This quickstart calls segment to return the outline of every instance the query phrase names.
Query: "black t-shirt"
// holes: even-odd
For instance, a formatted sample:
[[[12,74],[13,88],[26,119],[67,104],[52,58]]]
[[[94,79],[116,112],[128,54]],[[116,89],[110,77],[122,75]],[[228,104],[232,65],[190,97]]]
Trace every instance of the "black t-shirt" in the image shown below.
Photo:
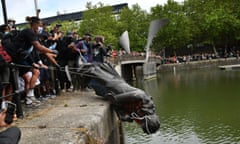
[[[92,58],[93,62],[99,62],[103,63],[104,61],[104,56],[106,56],[106,49],[107,48],[103,47],[97,45],[94,45],[92,49]]]
[[[36,33],[34,33],[34,31],[32,29],[28,28],[26,29],[25,29],[19,32],[19,33],[15,39],[15,42],[14,43],[17,48],[21,48],[25,50],[29,49],[32,45],[32,42],[37,41],[38,41],[38,37]]]
[[[57,57],[57,61],[61,63],[61,65],[66,65],[69,59],[70,60],[76,60],[76,56],[77,54],[73,52],[71,48],[68,48],[68,45],[72,43],[73,41],[74,40],[68,37],[63,37],[63,38],[58,40],[57,46],[56,48],[58,51],[59,52]]]

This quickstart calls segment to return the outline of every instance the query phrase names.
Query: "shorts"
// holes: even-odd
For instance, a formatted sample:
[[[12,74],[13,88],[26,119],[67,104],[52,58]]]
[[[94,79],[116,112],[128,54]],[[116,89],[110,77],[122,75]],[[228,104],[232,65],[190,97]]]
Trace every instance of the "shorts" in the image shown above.
[[[40,69],[40,81],[42,82],[50,79],[50,77],[49,70],[47,69]]]
[[[2,84],[6,84],[10,83],[10,68],[7,66],[1,66],[0,69],[1,69],[0,74],[0,81]]]
[[[28,72],[31,71],[31,63],[30,65],[27,61],[23,61],[17,64],[19,64],[22,66],[19,66],[19,76],[22,76]]]

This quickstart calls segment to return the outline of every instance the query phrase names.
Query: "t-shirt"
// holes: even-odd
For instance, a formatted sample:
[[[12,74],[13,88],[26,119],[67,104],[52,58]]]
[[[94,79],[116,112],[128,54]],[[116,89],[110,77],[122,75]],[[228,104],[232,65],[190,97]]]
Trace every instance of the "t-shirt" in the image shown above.
[[[86,41],[85,43],[85,41],[79,41],[77,45],[76,43],[76,47],[80,50],[84,50],[87,51],[83,53],[82,51],[81,53],[83,56],[86,62],[88,61],[88,53],[90,52],[88,52],[90,48],[89,49],[90,46],[90,44],[88,48]]]
[[[95,62],[99,62],[103,63],[104,61],[104,56],[106,56],[106,49],[103,47],[95,45],[94,47],[93,45],[93,59],[92,57],[94,63]]]
[[[38,37],[36,33],[34,33],[34,31],[32,29],[28,28],[26,29],[25,29],[19,32],[19,33],[15,39],[14,41],[14,45],[18,48],[21,48],[25,50],[29,49],[32,45],[32,42],[37,41],[38,41]]]

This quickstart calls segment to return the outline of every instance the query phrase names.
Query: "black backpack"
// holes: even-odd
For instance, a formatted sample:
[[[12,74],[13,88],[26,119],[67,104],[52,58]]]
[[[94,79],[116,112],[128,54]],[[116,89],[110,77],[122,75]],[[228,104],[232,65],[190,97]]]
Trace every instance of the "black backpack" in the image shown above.
[[[15,46],[14,43],[14,42],[20,31],[16,30],[14,30],[10,31],[8,34],[4,34],[2,38],[2,42],[1,40],[2,45],[7,52],[11,57],[13,61],[19,60],[19,58],[21,58],[19,51],[20,49]]]

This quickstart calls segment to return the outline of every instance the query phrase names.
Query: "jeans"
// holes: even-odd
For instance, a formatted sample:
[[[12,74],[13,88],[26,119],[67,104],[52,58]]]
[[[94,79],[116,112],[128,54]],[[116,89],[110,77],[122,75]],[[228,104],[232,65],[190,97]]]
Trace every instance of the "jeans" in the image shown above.
[[[20,140],[21,136],[21,132],[19,128],[17,127],[11,127],[9,128],[4,131],[0,132],[0,144],[18,144]]]

